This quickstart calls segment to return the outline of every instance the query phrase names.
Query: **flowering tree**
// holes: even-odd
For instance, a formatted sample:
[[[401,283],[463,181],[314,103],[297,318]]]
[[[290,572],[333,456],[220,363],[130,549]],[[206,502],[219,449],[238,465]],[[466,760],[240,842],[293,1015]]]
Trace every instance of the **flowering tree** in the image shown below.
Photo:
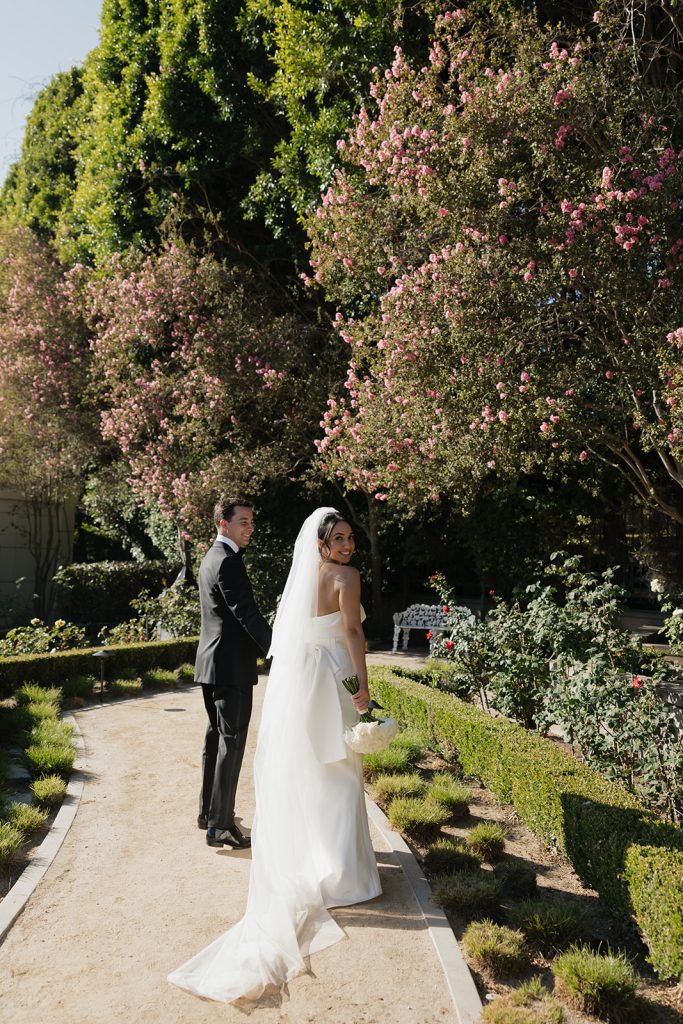
[[[49,583],[56,570],[64,535],[72,532],[65,518],[65,503],[78,497],[87,465],[92,456],[95,436],[94,423],[88,400],[89,351],[84,323],[74,310],[74,285],[47,247],[26,229],[6,229],[0,240],[0,485],[17,490],[28,531],[27,543],[35,562],[36,613],[43,617],[50,616]]]
[[[373,85],[373,110],[362,109],[351,137],[338,143],[345,159],[311,226],[313,274],[343,310],[337,313],[338,330],[351,351],[345,395],[330,398],[319,445],[327,474],[372,491],[376,500],[420,501],[459,491],[465,506],[475,483],[490,473],[513,476],[538,466],[574,472],[593,459],[605,460],[625,476],[641,497],[683,523],[683,434],[680,348],[683,343],[683,233],[680,222],[683,155],[675,146],[677,109],[639,76],[638,53],[620,37],[619,13],[596,12],[589,27],[564,33],[541,28],[531,17],[489,15],[477,4],[438,17],[427,66],[414,69],[397,48],[394,62]]]
[[[95,377],[99,382],[102,403],[101,426],[103,436],[117,448],[129,466],[131,482],[141,504],[156,505],[177,524],[186,556],[189,539],[204,536],[212,503],[219,491],[259,493],[269,479],[291,475],[313,452],[310,441],[311,423],[329,378],[315,357],[314,332],[289,315],[277,313],[263,287],[253,278],[187,246],[168,243],[156,256],[114,258],[105,277],[94,277],[89,286]]]

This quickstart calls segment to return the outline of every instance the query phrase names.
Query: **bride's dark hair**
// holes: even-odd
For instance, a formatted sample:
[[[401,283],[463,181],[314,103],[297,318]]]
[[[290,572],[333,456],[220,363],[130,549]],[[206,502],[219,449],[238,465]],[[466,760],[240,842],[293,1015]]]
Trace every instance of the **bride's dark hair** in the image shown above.
[[[348,524],[348,519],[337,511],[326,513],[322,518],[318,527],[318,540],[322,542],[322,545],[329,548],[329,539],[336,525],[343,522]]]

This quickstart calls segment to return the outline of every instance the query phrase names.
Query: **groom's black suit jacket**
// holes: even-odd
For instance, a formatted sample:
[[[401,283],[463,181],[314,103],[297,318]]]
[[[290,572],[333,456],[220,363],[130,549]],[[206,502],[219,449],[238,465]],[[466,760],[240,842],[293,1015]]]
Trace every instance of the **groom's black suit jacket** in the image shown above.
[[[228,545],[216,540],[205,556],[201,564],[198,581],[201,610],[201,630],[195,665],[195,682],[214,686],[214,697],[219,698],[223,690],[248,687],[257,682],[257,660],[258,648],[267,653],[271,640],[271,629],[256,606],[251,585],[242,561],[241,552],[237,553]]]

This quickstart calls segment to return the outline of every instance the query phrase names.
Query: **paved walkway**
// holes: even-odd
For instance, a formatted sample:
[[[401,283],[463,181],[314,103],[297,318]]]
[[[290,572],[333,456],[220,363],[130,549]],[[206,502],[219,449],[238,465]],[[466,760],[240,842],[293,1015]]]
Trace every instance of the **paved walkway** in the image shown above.
[[[458,1024],[458,1017],[424,920],[395,852],[391,851],[375,825],[371,825],[384,893],[372,902],[334,912],[348,937],[311,959],[311,973],[293,980],[287,994],[241,1008],[199,1000],[166,983],[166,974],[242,917],[248,885],[249,852],[209,849],[195,824],[200,755],[205,715],[198,687],[189,686],[175,691],[83,709],[75,714],[85,742],[86,780],[79,811],[55,860],[0,947],[0,1023],[5,1024],[109,1024],[134,1021],[138,1024],[229,1024],[253,1015],[259,1023],[304,1024]],[[260,681],[237,805],[249,827],[253,812],[251,764],[265,680]]]

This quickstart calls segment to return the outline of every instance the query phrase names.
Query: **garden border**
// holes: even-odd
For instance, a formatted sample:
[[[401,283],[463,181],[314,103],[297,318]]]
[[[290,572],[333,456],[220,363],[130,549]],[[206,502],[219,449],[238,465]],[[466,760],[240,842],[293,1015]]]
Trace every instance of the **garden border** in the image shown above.
[[[0,944],[6,936],[55,858],[75,818],[83,792],[85,779],[85,750],[83,738],[75,718],[66,711],[62,717],[73,727],[73,742],[76,752],[76,758],[63,801],[47,834],[31,859],[0,904]]]
[[[540,736],[503,717],[494,718],[475,706],[427,685],[395,675],[389,667],[373,668],[370,677],[371,692],[395,718],[424,732],[428,737],[454,749],[464,773],[478,779],[502,801],[513,806],[521,818],[547,846],[556,846],[565,855],[582,881],[598,891],[608,907],[636,922],[649,949],[649,960],[662,979],[683,977],[683,949],[679,940],[683,934],[683,831],[654,817],[626,790]],[[654,877],[649,869],[656,865],[658,869]]]

